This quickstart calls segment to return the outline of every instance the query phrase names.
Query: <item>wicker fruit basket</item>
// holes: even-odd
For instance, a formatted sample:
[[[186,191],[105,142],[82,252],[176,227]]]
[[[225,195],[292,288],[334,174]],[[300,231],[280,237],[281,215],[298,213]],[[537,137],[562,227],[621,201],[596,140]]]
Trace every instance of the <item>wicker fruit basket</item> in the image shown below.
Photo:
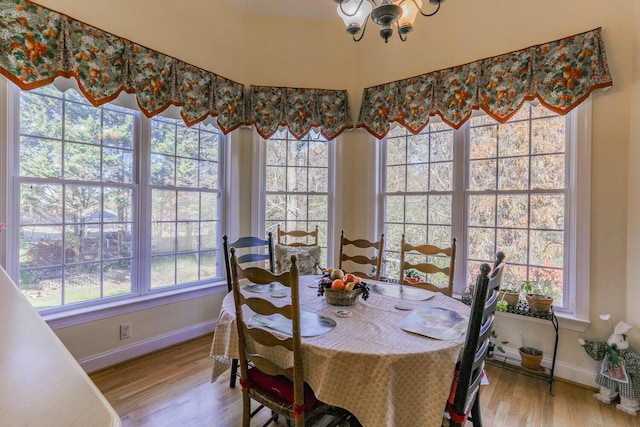
[[[339,306],[352,306],[356,304],[358,297],[363,293],[362,289],[357,288],[352,290],[348,291],[328,289],[324,289],[324,295],[327,302],[332,305]]]

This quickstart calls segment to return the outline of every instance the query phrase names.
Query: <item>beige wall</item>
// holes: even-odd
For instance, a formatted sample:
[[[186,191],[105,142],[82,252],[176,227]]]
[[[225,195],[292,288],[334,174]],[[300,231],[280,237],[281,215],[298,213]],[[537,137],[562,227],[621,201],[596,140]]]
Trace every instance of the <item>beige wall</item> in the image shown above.
[[[604,2],[600,0],[541,0],[534,2],[517,2],[505,0],[448,1],[435,18],[418,18],[415,30],[403,45],[395,38],[386,45],[380,40],[373,25],[360,44],[351,43],[339,19],[323,20],[264,18],[243,14],[229,7],[226,2],[198,0],[186,3],[167,1],[131,1],[87,2],[83,0],[42,0],[43,5],[245,84],[348,89],[355,121],[363,87],[411,76],[538,44],[602,26],[614,87],[606,92],[599,91],[593,95],[591,302],[592,325],[584,334],[562,330],[559,357],[560,365],[591,367],[593,363],[576,343],[579,336],[605,339],[609,328],[596,317],[601,313],[611,313],[614,321],[626,319],[634,328],[632,344],[640,350],[640,312],[633,303],[640,300],[640,226],[637,220],[640,215],[640,150],[638,143],[640,136],[640,42],[637,24],[640,20],[639,2],[631,0]],[[373,191],[362,191],[360,183],[374,180],[375,141],[363,131],[345,133],[338,147],[339,161],[343,174],[355,161],[363,170],[360,180],[344,180],[343,197],[338,201],[345,212],[357,212],[360,206],[371,206],[375,203]],[[113,334],[114,326],[120,319],[107,320],[62,330],[59,334],[76,355],[99,334]],[[522,338],[535,340],[541,334],[549,334],[549,326],[543,325],[530,327],[514,322],[508,326],[499,321],[500,332],[517,346]],[[375,215],[367,212],[361,216],[346,215],[341,219],[344,228],[369,232]],[[158,324],[149,334],[161,333],[177,326],[165,314],[175,307],[167,307],[150,313]],[[211,301],[181,303],[180,308],[199,310]],[[246,144],[251,140],[251,132],[241,131],[234,137]],[[99,352],[119,343],[106,340],[105,345],[91,346],[91,351]],[[241,215],[241,229],[248,230],[249,215]],[[246,212],[250,212],[250,198],[246,196],[241,202]],[[249,191],[250,181],[246,179],[239,184]],[[251,157],[251,150],[242,148],[242,155]],[[251,158],[242,158],[242,164],[251,165]]]

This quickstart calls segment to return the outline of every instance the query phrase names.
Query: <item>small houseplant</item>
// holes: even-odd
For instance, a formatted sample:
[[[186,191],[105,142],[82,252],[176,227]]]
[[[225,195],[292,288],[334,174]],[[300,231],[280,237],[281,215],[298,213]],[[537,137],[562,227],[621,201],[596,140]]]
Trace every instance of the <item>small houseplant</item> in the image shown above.
[[[414,269],[407,269],[409,270],[405,270],[404,279],[405,281],[409,283],[413,283],[424,282],[424,278],[422,277],[421,276],[420,272]]]
[[[553,303],[553,295],[555,292],[555,288],[554,283],[546,279],[542,279],[535,281],[527,281],[523,282],[522,289],[526,292],[525,296],[529,307],[530,312],[544,314],[549,312]]]
[[[543,355],[543,351],[539,349],[532,347],[524,346],[519,348],[520,355],[522,363],[522,366],[526,369],[536,372],[543,370],[543,369],[540,365]]]
[[[517,306],[520,298],[520,293],[521,287],[517,285],[513,282],[510,282],[500,289],[499,294],[500,301],[505,301],[507,306]],[[506,307],[505,310],[500,311],[506,311]]]

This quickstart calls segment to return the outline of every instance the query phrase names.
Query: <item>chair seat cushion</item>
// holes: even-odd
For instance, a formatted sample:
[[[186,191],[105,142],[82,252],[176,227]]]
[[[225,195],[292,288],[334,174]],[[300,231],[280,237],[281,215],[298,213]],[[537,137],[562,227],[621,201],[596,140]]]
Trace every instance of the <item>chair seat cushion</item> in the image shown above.
[[[291,255],[296,255],[299,274],[304,275],[317,274],[321,255],[321,249],[319,246],[297,247],[277,244],[275,247],[276,269],[276,275],[290,270],[291,266]]]
[[[258,387],[275,395],[293,405],[294,401],[294,397],[293,382],[288,378],[282,375],[274,376],[266,374],[253,366],[248,372],[250,382],[249,387]],[[301,409],[304,411],[308,411],[314,408],[319,403],[313,391],[309,385],[304,383],[304,403]]]

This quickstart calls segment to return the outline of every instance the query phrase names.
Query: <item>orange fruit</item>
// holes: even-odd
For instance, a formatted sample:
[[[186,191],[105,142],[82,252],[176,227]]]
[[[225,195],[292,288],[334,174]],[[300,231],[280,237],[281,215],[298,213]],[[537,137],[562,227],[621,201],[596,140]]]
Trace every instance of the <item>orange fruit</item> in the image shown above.
[[[332,282],[331,289],[336,290],[344,290],[345,288],[345,284],[343,280],[341,279],[336,279]]]
[[[358,277],[351,273],[347,273],[345,276],[344,281],[346,283],[356,282]]]

